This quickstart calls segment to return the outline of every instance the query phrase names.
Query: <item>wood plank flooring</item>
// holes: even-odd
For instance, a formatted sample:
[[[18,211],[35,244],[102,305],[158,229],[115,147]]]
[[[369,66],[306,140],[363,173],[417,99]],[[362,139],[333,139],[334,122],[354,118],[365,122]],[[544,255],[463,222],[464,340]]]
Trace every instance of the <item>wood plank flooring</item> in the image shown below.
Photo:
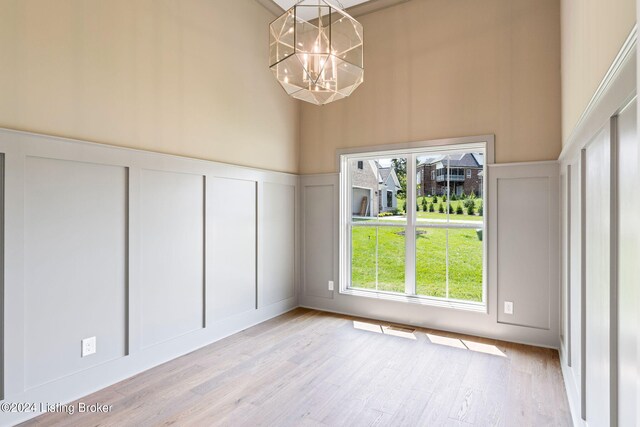
[[[37,426],[145,426],[166,425],[189,426],[463,426],[570,426],[571,422],[557,351],[430,330],[391,326],[386,323],[302,309],[297,309],[83,398],[81,402],[114,405],[109,414],[47,414],[23,424]]]

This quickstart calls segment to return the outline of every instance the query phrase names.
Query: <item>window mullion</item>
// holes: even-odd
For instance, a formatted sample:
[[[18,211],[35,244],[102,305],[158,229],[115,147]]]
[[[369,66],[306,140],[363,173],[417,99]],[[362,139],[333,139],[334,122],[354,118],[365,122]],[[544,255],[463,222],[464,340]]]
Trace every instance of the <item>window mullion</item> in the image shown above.
[[[411,154],[407,156],[406,177],[406,189],[407,213],[406,211],[407,221],[405,236],[405,293],[411,295],[416,295],[416,200],[417,187],[416,178],[417,171],[416,164],[416,154]]]

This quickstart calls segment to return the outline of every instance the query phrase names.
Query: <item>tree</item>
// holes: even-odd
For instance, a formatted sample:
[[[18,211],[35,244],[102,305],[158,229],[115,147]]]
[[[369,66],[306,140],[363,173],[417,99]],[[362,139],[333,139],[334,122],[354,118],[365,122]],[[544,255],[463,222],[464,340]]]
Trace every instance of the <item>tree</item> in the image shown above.
[[[475,215],[475,211],[474,204],[471,204],[467,206],[467,214],[470,215]]]
[[[444,209],[443,203],[440,203],[438,208],[438,212],[440,213],[444,213],[445,212]]]
[[[425,197],[423,197],[422,200],[422,209],[424,212],[428,212],[427,211],[428,206],[427,201]]]
[[[435,208],[433,203],[429,204],[429,212],[435,212]]]
[[[395,172],[400,183],[401,188],[397,192],[398,197],[406,198],[407,182],[406,176],[407,170],[407,162],[406,158],[396,158],[391,160],[391,164]]]
[[[460,215],[464,213],[464,212],[463,208],[461,204],[457,204],[456,210],[456,214]]]
[[[479,206],[478,210],[478,214],[479,216],[483,216],[483,203],[481,200]]]

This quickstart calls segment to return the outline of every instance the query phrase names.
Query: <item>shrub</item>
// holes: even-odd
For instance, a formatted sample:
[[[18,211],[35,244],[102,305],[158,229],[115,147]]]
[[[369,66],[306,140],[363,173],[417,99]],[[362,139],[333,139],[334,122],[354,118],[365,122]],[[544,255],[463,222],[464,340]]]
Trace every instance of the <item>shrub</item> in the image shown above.
[[[435,208],[433,203],[429,204],[429,212],[435,212]]]
[[[455,212],[454,208],[452,204],[449,204],[449,214],[451,214],[455,213]]]
[[[437,196],[433,196],[433,202],[434,204],[438,204],[438,200]]]
[[[456,210],[456,214],[460,215],[464,213],[464,211],[462,205],[463,204],[458,204]]]
[[[465,200],[464,203],[463,202],[465,208],[468,209],[471,207],[475,208],[475,202],[473,199],[469,198]]]
[[[407,210],[407,206],[406,199],[403,204],[403,210],[406,214]]]
[[[422,210],[425,212],[427,212],[428,204],[427,205],[427,200],[424,196],[422,199]]]
[[[443,203],[447,201],[447,196],[448,195],[444,194],[443,193],[442,200]]]
[[[390,211],[394,216],[399,214],[399,209],[395,208]]]
[[[451,196],[450,200],[451,198],[451,201],[457,201],[458,199],[458,198],[455,193]]]
[[[386,217],[391,216],[394,214],[390,211],[386,211],[384,212],[380,212],[378,216],[379,217]]]
[[[438,208],[438,212],[440,213],[444,213],[445,212],[444,209],[443,203],[440,203]]]
[[[483,216],[483,202],[481,201],[479,205],[478,211],[478,215],[481,216]]]
[[[464,191],[463,191],[461,195],[460,196],[460,200],[463,200],[467,198],[467,196]]]
[[[475,215],[475,208],[473,203],[466,207],[467,213],[469,215]]]

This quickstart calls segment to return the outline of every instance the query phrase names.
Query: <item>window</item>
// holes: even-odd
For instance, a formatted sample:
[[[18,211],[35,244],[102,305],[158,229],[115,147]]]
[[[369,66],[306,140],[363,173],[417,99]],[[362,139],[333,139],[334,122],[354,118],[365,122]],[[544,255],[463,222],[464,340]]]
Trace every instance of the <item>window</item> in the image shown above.
[[[463,186],[464,177],[471,171],[458,166],[467,155],[484,155],[485,142],[462,145],[377,153],[346,154],[341,156],[341,192],[347,198],[343,204],[341,240],[341,292],[361,294],[390,299],[404,298],[405,301],[442,304],[484,309],[486,301],[483,199],[479,195],[484,194],[482,179],[466,195]],[[425,195],[418,180],[417,165],[435,163],[431,173],[433,181],[432,196]],[[386,207],[394,210],[367,209],[362,199],[371,193],[378,197],[386,196]],[[379,191],[379,196],[374,191],[380,185],[378,176],[389,183],[397,182],[401,186],[396,195],[393,191]],[[378,167],[378,175],[373,170],[370,177],[353,170],[365,160]],[[382,200],[374,201],[371,206],[382,206]]]
[[[361,161],[358,161],[357,163],[357,167],[359,170],[363,170],[363,163],[365,162]]]
[[[466,177],[469,178],[471,178],[472,174],[472,173],[471,169],[467,169],[466,173]]]

